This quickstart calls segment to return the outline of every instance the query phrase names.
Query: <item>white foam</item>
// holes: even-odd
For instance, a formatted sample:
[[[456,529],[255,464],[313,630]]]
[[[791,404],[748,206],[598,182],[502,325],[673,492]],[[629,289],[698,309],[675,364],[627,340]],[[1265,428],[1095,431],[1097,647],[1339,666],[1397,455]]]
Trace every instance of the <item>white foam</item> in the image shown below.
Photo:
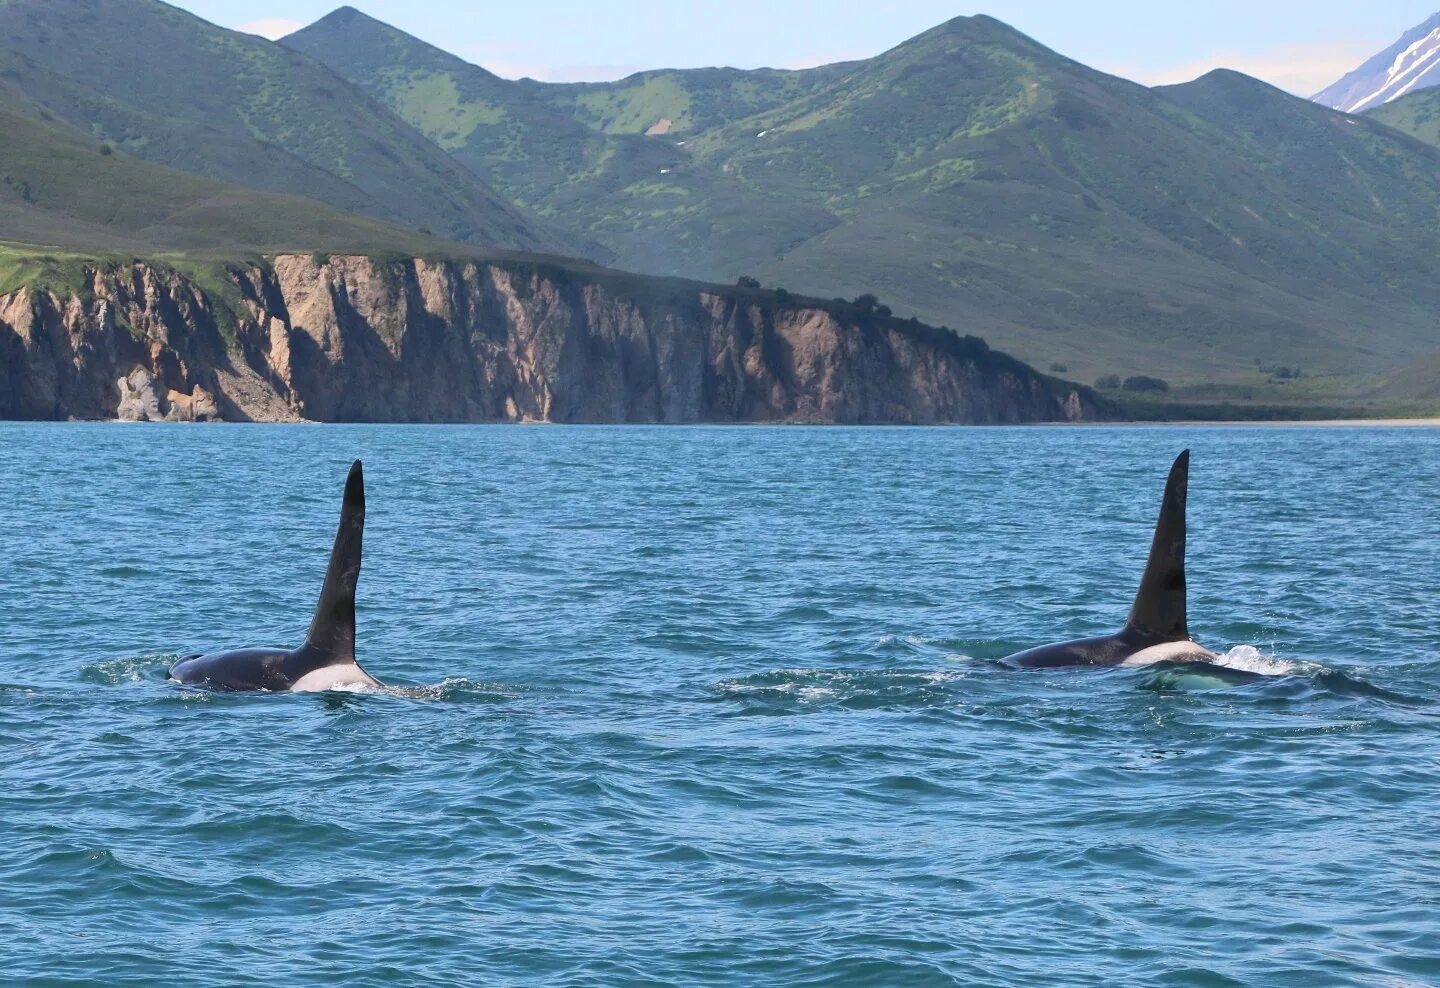
[[[367,694],[384,694],[391,693],[390,689],[379,684],[351,683],[342,683],[328,687],[324,690],[303,690],[298,688],[292,692],[333,692]]]
[[[1233,648],[1226,653],[1215,657],[1213,664],[1227,668],[1268,676],[1285,676],[1297,674],[1302,668],[1300,664],[1264,655],[1260,650],[1252,646],[1245,645]]]
[[[504,685],[480,683],[466,678],[449,677],[439,683],[417,686],[397,686],[380,683],[366,684],[356,683],[337,685],[331,691],[336,692],[382,696],[419,701],[441,701],[449,698],[457,691],[480,691],[505,700],[519,700],[522,693]]]
[[[822,703],[837,700],[881,695],[897,688],[922,688],[967,679],[966,671],[939,671],[927,672],[892,670],[858,670],[852,671],[797,669],[782,669],[753,680],[735,679],[721,681],[713,688],[718,692],[732,696],[790,696],[802,703]]]

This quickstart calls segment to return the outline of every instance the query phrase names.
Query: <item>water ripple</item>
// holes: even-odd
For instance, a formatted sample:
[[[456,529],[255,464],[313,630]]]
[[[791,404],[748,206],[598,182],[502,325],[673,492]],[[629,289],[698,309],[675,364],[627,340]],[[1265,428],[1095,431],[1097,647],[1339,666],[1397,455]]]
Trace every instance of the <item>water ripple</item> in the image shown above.
[[[1094,430],[527,429],[358,427],[193,429],[2,425],[0,492],[15,509],[1,526],[0,783],[0,949],[9,982],[60,985],[659,985],[1416,985],[1440,983],[1440,930],[1432,822],[1440,777],[1440,580],[1439,441],[1427,430],[1192,429]],[[321,695],[234,696],[176,687],[165,671],[185,651],[300,640],[322,575],[345,467],[363,455],[371,488],[360,620],[362,662],[391,687]],[[1140,572],[1165,465],[1192,446],[1191,626],[1218,662],[1144,669],[1025,672],[996,661],[1034,643],[1116,630]]]

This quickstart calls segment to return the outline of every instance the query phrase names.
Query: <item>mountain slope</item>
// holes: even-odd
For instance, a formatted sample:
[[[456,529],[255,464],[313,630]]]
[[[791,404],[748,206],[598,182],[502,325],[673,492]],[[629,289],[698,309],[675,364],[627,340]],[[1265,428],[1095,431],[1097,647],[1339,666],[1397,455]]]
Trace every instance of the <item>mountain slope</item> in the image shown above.
[[[669,274],[727,273],[753,252],[732,250],[712,263],[670,263],[667,258],[724,250],[710,235],[724,216],[765,217],[760,229],[751,232],[761,254],[780,253],[797,236],[818,233],[835,225],[827,211],[781,195],[749,189],[713,169],[695,166],[680,143],[682,131],[694,124],[723,121],[723,112],[752,112],[790,94],[811,91],[827,73],[756,73],[765,85],[736,70],[703,70],[693,73],[648,73],[611,86],[558,86],[505,80],[346,6],[280,43],[335,68],[520,204],[569,227],[575,235],[602,243],[623,266]],[[684,175],[683,189],[666,177]],[[652,128],[666,133],[645,137]]]
[[[217,183],[132,158],[53,118],[49,111],[0,83],[0,278],[0,418],[101,418],[416,421],[628,421],[985,422],[1068,420],[1110,413],[1089,391],[1047,377],[975,339],[897,319],[879,309],[622,273],[573,260],[454,246],[307,200]],[[342,256],[357,249],[382,256]]]
[[[1349,113],[1360,113],[1370,110],[1413,92],[1440,85],[1440,12],[1407,33],[1394,45],[1374,57],[1313,98],[1317,103]]]
[[[565,243],[399,119],[314,61],[261,39],[227,31],[155,0],[6,0],[0,6],[0,70],[8,81],[60,118],[138,157],[208,178],[315,198],[340,208],[458,240],[527,249],[555,249]]]
[[[0,239],[89,251],[172,251],[379,250],[411,253],[437,249],[439,242],[365,217],[347,214],[313,201],[214,182],[129,157],[60,122],[42,118],[46,111],[0,86],[0,198]]]
[[[1436,170],[1436,157],[1359,127],[1315,121],[1316,108],[1257,83],[1247,95],[1276,118],[1306,117],[1306,140],[1355,166],[1331,171],[1337,186],[1294,180],[1289,147],[1258,129],[1246,133],[1202,110],[1213,86],[1155,93],[1084,68],[985,18],[951,23],[867,64],[860,72],[816,97],[699,139],[742,178],[824,197],[846,224],[791,250],[773,275],[812,291],[839,290],[872,258],[883,258],[869,281],[886,296],[929,315],[945,304],[963,314],[956,318],[1036,361],[1053,360],[1103,373],[1089,355],[1100,355],[1119,372],[1153,372],[1189,379],[1253,372],[1256,364],[1285,359],[1331,368],[1375,364],[1378,350],[1404,357],[1431,344],[1424,302],[1436,297],[1432,279],[1417,278],[1414,297],[1379,289],[1391,275],[1396,218],[1409,222],[1417,242],[1434,246],[1437,197],[1431,185],[1402,179]],[[1372,319],[1376,303],[1401,309],[1403,326],[1382,342],[1353,328]]]
[[[1440,148],[1440,88],[1419,91],[1378,107],[1368,112],[1366,116],[1387,126],[1407,134],[1429,145]]]
[[[534,95],[543,98],[585,125],[608,134],[648,134],[681,136],[697,133],[801,99],[846,75],[857,63],[838,63],[805,70],[711,68],[645,71],[611,83],[544,84],[524,79],[517,85]]]
[[[489,181],[517,201],[538,202],[543,192],[583,175],[594,175],[614,165],[619,146],[518,86],[347,7],[280,41],[285,47],[323,61],[330,50],[342,50],[356,78],[364,80],[364,87],[418,127],[443,149],[484,164]]]
[[[1379,370],[1432,352],[1440,236],[1439,154],[1382,126],[1342,116],[1243,77],[1223,72],[1186,86],[1153,91],[1076,64],[989,17],[957,18],[873,59],[809,72],[666,71],[581,88],[485,79],[485,109],[556,134],[568,124],[533,108],[538,97],[589,128],[590,144],[574,137],[568,146],[613,159],[616,139],[644,142],[628,171],[608,164],[597,178],[575,164],[563,191],[528,190],[523,198],[609,246],[622,266],[659,273],[726,279],[747,275],[817,295],[877,292],[898,311],[976,332],[1038,364],[1060,363],[1079,376],[1146,373],[1193,382],[1254,379],[1277,362],[1322,371]],[[463,82],[480,71],[367,19],[323,20],[293,42],[394,107],[437,140],[447,136],[436,121],[409,104],[407,94],[444,67],[447,114],[477,112]],[[502,153],[476,129],[454,152],[479,172],[505,168]],[[384,61],[355,55],[380,46],[369,34],[386,34]],[[663,119],[670,129],[645,138]]]

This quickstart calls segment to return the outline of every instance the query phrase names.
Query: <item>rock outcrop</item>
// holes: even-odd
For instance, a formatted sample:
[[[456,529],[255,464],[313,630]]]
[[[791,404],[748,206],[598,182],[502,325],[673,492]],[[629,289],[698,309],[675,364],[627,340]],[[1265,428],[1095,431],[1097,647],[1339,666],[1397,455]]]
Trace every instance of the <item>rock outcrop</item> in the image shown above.
[[[174,268],[144,263],[92,268],[79,291],[27,288],[0,298],[0,417],[27,419],[98,418],[187,421],[510,422],[677,423],[724,422],[897,423],[1009,423],[1090,420],[1103,414],[1090,391],[1055,381],[973,339],[876,314],[765,295],[522,261],[434,261],[288,255],[228,272],[210,292]]]

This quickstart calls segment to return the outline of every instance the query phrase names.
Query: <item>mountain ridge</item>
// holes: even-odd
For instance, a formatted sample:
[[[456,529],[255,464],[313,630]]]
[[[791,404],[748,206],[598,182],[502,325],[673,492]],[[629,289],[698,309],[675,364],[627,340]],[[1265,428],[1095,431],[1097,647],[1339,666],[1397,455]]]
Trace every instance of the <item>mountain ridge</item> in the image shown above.
[[[337,208],[452,239],[522,249],[552,250],[575,246],[499,194],[411,127],[327,68],[291,50],[253,36],[226,30],[158,0],[9,0],[0,6],[0,69],[10,83],[63,120],[137,157],[207,178],[326,201]]]
[[[992,17],[952,19],[872,59],[794,73],[659,69],[613,83],[561,85],[503,80],[454,58],[386,26],[383,70],[372,19],[355,19],[342,40],[323,21],[286,40],[340,72],[436,139],[446,137],[425,115],[474,114],[464,87],[484,81],[489,107],[522,124],[539,97],[587,127],[604,167],[548,189],[536,185],[516,195],[606,245],[623,267],[716,280],[748,275],[818,296],[874,291],[901,313],[972,329],[1036,363],[1066,365],[1085,375],[1141,373],[1199,381],[1255,378],[1266,364],[1303,362],[1312,369],[1380,369],[1427,353],[1434,277],[1418,273],[1395,245],[1398,221],[1405,237],[1440,250],[1434,220],[1440,197],[1405,179],[1440,169],[1434,150],[1375,124],[1357,123],[1268,87],[1247,90],[1268,120],[1235,127],[1216,110],[1227,101],[1223,75],[1197,86],[1150,89],[1098,72],[1051,50]],[[525,172],[523,142],[500,148],[482,123],[452,152],[480,173]],[[563,126],[549,113],[528,138],[543,146]],[[433,103],[406,109],[419,75]],[[1316,162],[1296,153],[1293,141],[1315,142]],[[1379,334],[1353,332],[1383,310]]]

